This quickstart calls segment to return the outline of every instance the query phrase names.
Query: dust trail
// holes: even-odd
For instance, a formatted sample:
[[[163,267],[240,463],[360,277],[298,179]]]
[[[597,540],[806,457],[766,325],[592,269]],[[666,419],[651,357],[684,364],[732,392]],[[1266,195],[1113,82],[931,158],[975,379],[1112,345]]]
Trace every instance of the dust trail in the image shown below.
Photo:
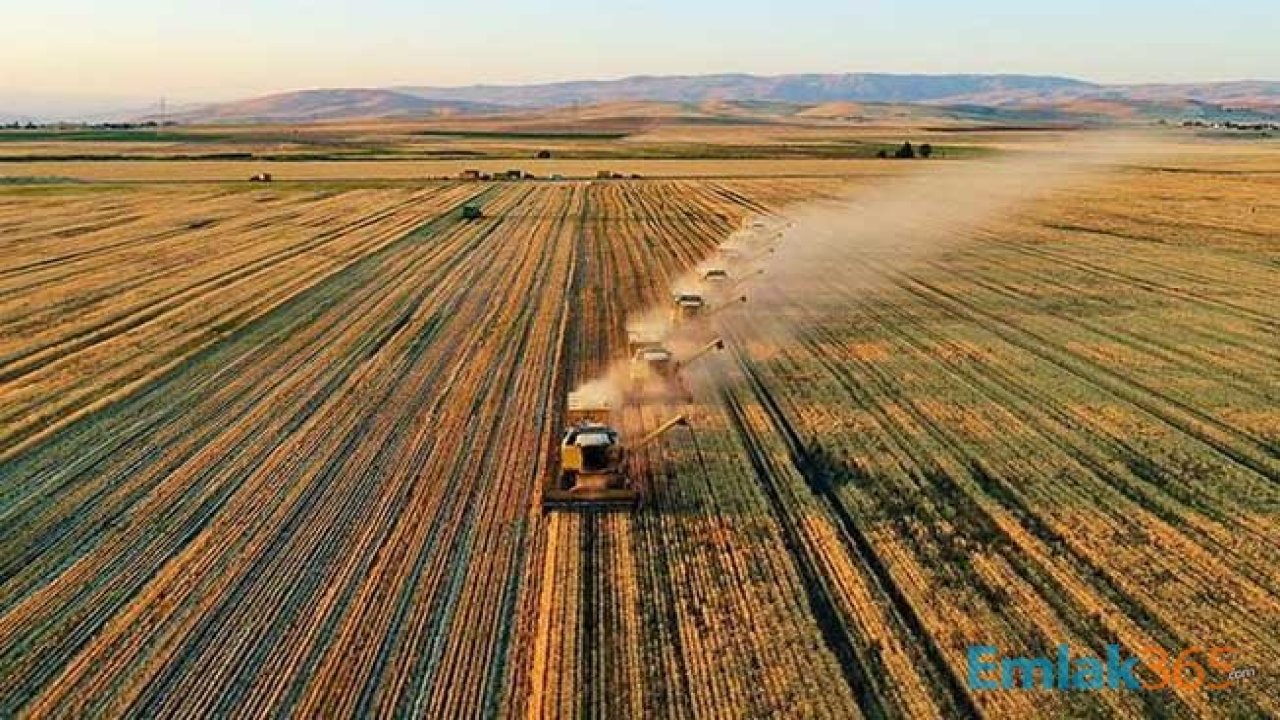
[[[765,273],[746,285],[750,302],[715,319],[723,332],[747,344],[757,340],[772,343],[789,341],[795,328],[848,310],[854,299],[885,285],[893,274],[916,267],[968,242],[974,231],[991,222],[1013,214],[1057,192],[1095,181],[1113,172],[1122,164],[1154,157],[1161,152],[1159,145],[1136,136],[1096,135],[1081,139],[1054,152],[1026,152],[986,161],[919,161],[909,174],[878,186],[855,188],[836,199],[802,204],[788,210],[786,225],[771,237],[755,233],[733,238],[726,245],[743,253],[755,252],[760,258],[753,264],[737,264],[735,275],[762,269]]]
[[[851,189],[834,198],[791,206],[783,217],[756,218],[720,245],[717,254],[672,283],[671,293],[699,293],[716,317],[675,324],[670,303],[631,315],[627,329],[656,338],[679,359],[687,356],[718,334],[743,346],[758,343],[757,352],[792,340],[794,329],[849,310],[855,299],[885,285],[894,273],[910,269],[964,244],[976,229],[1054,193],[1104,177],[1122,163],[1149,159],[1161,153],[1159,145],[1134,135],[1093,134],[1052,151],[1022,152],[991,160],[959,161],[916,160],[907,172],[878,185]],[[629,386],[628,358],[620,358],[609,371],[580,388],[608,397],[617,408]],[[733,380],[726,363],[712,358],[690,373],[687,381],[699,385]],[[728,278],[710,281],[708,270],[724,270]]]

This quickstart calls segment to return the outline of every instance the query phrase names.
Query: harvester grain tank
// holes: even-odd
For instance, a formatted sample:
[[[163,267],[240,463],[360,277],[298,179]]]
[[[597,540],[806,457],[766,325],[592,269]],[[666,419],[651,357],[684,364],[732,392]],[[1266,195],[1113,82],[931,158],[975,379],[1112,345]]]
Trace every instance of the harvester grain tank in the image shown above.
[[[639,349],[631,357],[628,376],[629,380],[625,396],[626,403],[635,404],[651,401],[676,400],[688,400],[688,394],[679,382],[677,375],[677,364],[672,353],[660,344]]]
[[[643,326],[627,327],[628,345],[628,353],[632,356],[644,349],[662,347],[663,343],[663,334],[657,329]]]
[[[586,423],[603,424],[609,424],[612,419],[615,408],[611,397],[606,393],[587,390],[570,392],[567,399],[566,424],[572,426]]]

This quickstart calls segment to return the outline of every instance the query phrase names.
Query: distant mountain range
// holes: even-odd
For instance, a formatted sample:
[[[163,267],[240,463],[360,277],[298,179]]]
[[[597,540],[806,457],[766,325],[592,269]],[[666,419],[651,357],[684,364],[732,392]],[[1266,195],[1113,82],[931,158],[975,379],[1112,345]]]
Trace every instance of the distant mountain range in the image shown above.
[[[474,101],[430,98],[384,89],[320,89],[279,94],[200,107],[173,114],[170,119],[180,122],[301,122],[359,118],[387,118],[490,113],[506,110],[506,106]]]
[[[1145,105],[1191,106],[1197,103],[1274,111],[1280,108],[1280,82],[1254,81],[1184,84],[1105,85],[1057,76],[952,74],[948,75],[854,73],[848,74],[802,74],[771,76],[736,74],[685,76],[640,76],[610,81],[579,81],[531,85],[479,85],[455,88],[401,87],[394,90],[417,97],[441,101],[460,101],[516,107],[540,108],[615,101],[766,101],[808,105],[835,102],[926,104],[946,106],[1031,107],[1091,101],[1132,103],[1138,109]]]
[[[967,117],[982,116],[984,108],[998,111],[991,116],[1005,121],[1024,113],[1033,120],[1105,120],[1212,116],[1235,112],[1253,117],[1280,118],[1280,81],[1253,81],[1183,84],[1104,85],[1063,77],[1019,75],[935,75],[854,73],[765,76],[730,74],[686,76],[638,76],[617,80],[564,82],[528,85],[478,85],[463,87],[406,87],[362,89],[315,89],[185,109],[171,117],[182,122],[296,122],[372,118],[471,115],[608,103],[661,101],[690,104],[760,102],[813,106],[835,103],[872,103],[929,105],[943,115],[955,111]]]
[[[642,76],[606,81],[576,81],[535,85],[473,86],[454,88],[404,87],[395,89],[415,96],[440,100],[458,100],[485,102],[518,107],[542,107],[618,101],[672,101],[685,102],[758,100],[802,104],[811,104],[838,101],[906,103],[959,100],[982,94],[1012,92],[1042,94],[1071,90],[1082,91],[1097,87],[1085,82],[1061,77],[1006,75],[898,75],[876,74],[807,74],[772,76],[759,76],[743,74],[720,74],[691,76]]]

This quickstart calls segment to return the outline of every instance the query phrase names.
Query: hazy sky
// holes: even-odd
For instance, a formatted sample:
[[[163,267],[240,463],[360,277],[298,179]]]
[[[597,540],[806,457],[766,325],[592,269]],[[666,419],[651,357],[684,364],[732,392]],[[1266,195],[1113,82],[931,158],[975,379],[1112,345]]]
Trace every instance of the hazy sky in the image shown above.
[[[860,0],[645,0],[550,0],[545,3],[479,0],[437,3],[405,0],[2,0],[3,40],[0,44],[0,90],[11,94],[79,94],[135,98],[167,95],[176,101],[211,100],[319,86],[447,85],[735,71],[759,73],[872,71],[895,72],[1011,72],[1056,74],[1111,82],[1280,79],[1280,1],[1092,0],[882,1]]]

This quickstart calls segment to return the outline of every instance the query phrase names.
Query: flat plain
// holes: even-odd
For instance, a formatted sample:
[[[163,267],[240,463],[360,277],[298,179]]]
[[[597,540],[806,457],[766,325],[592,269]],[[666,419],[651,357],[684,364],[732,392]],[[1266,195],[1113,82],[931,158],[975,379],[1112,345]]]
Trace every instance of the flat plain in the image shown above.
[[[1032,154],[1063,142],[1059,135],[1002,133],[965,139],[991,153],[920,161],[774,157],[722,159],[627,157],[612,139],[592,138],[600,157],[558,160],[305,160],[76,159],[0,162],[0,174],[45,179],[0,191],[0,716],[362,715],[584,717],[1258,717],[1280,715],[1280,575],[1280,149],[1272,142],[1210,142],[1182,136],[1170,156],[1111,167],[1020,206],[951,228],[924,212],[916,229],[951,241],[906,263],[848,240],[827,272],[771,284],[769,263],[744,304],[704,327],[729,346],[690,374],[693,402],[628,409],[617,422],[636,434],[679,411],[693,419],[642,456],[649,501],[637,514],[541,513],[537,491],[554,464],[566,393],[624,358],[628,317],[662,306],[689,271],[757,220],[785,224],[813,202],[858,202],[882,186],[958,163],[981,170],[997,153]],[[1234,646],[1236,665],[1260,671],[1221,690],[1079,693],[974,691],[966,686],[965,648],[993,644],[1005,655],[1052,654],[1059,644],[1102,657],[1106,648]],[[561,181],[470,182],[427,178],[513,164]],[[589,180],[601,163],[644,178]],[[285,179],[269,186],[242,182],[265,166]],[[481,202],[486,217],[464,222],[461,206]]]

